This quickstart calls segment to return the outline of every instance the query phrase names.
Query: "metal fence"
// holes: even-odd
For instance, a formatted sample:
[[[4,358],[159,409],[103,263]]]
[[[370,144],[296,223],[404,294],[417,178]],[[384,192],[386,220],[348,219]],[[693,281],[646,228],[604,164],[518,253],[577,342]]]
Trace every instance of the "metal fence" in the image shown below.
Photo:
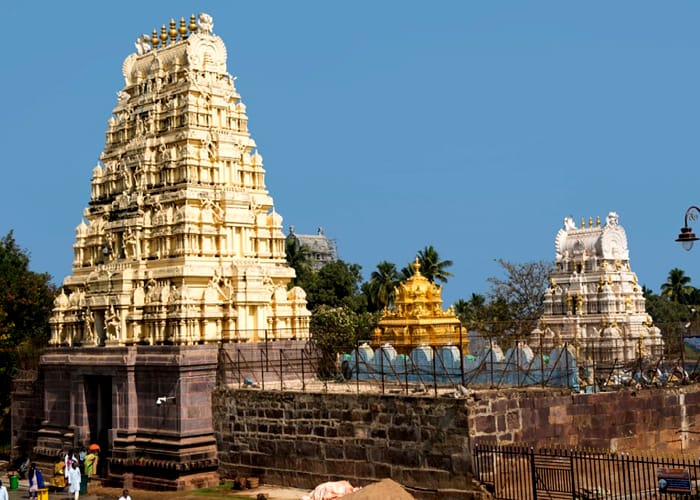
[[[318,390],[369,391],[397,393],[423,392],[439,395],[451,390],[457,395],[471,389],[536,386],[549,387],[567,387],[577,392],[614,391],[631,385],[639,388],[686,384],[700,379],[700,359],[691,352],[674,352],[676,356],[655,358],[645,357],[624,361],[615,359],[604,363],[593,360],[577,360],[574,348],[565,343],[556,350],[546,351],[537,344],[529,346],[516,339],[509,339],[511,347],[504,352],[490,346],[475,355],[458,345],[414,346],[418,354],[392,351],[390,347],[378,345],[373,348],[359,342],[351,352],[342,354],[317,349],[313,342],[297,342],[287,347],[281,341],[237,344],[222,344],[219,360],[219,385],[244,387],[261,387],[284,390]]]
[[[586,500],[593,499],[700,498],[697,481],[700,476],[700,460],[681,457],[638,456],[604,450],[550,449],[535,449],[527,446],[479,445],[474,448],[475,474],[479,481],[489,489],[496,500],[579,499]]]

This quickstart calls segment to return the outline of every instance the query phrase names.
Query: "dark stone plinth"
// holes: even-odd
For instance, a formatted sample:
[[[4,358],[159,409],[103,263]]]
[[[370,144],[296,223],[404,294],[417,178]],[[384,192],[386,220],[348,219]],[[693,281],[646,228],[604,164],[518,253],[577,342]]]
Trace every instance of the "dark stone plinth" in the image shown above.
[[[218,485],[216,441],[213,432],[211,395],[216,379],[218,346],[196,346],[140,346],[96,348],[58,348],[47,350],[41,359],[41,369],[44,375],[44,416],[34,451],[40,461],[51,463],[68,448],[98,443],[101,448],[101,461],[97,471],[107,483],[120,485],[126,482],[136,487],[173,490]]]

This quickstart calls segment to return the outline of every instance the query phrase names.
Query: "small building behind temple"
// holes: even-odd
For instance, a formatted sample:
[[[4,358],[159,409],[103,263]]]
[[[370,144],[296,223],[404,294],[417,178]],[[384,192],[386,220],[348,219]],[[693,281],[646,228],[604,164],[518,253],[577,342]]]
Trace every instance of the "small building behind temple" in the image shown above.
[[[543,314],[539,327],[532,332],[531,346],[542,342],[545,351],[565,342],[574,348],[579,359],[589,359],[595,362],[626,362],[649,356],[656,358],[662,356],[664,344],[660,332],[646,312],[644,297],[636,275],[631,269],[626,234],[615,212],[610,212],[603,227],[599,217],[594,221],[590,217],[587,226],[583,218],[578,228],[572,217],[565,217],[563,228],[558,231],[555,241],[555,270],[545,293]]]
[[[295,226],[289,226],[289,233],[286,238],[288,244],[291,242],[307,248],[309,260],[313,269],[317,271],[327,264],[338,260],[336,241],[325,236],[323,227],[318,228],[317,234],[313,235],[295,233]]]
[[[413,264],[414,274],[408,279],[395,288],[394,308],[384,310],[373,335],[372,343],[376,345],[389,343],[400,353],[407,354],[415,347],[426,344],[431,346],[450,345],[461,345],[466,353],[468,343],[467,339],[462,337],[461,323],[456,316],[452,307],[445,311],[441,308],[443,302],[441,297],[442,287],[433,283],[420,273],[420,264],[417,258]]]

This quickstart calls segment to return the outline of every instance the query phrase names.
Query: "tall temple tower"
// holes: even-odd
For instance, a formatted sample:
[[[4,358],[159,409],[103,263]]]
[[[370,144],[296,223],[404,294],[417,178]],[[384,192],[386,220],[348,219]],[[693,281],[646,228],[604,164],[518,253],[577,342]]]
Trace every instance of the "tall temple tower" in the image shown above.
[[[49,465],[68,448],[97,442],[103,451],[99,474],[112,483],[162,489],[180,489],[218,484],[216,439],[213,430],[211,395],[219,362],[232,349],[254,348],[264,339],[266,356],[282,358],[281,351],[306,347],[310,314],[303,289],[287,287],[295,272],[286,263],[282,221],[266,188],[262,159],[248,131],[246,109],[226,68],[226,47],[214,33],[212,17],[203,13],[136,39],[136,50],[122,63],[125,83],[108,123],[105,148],[92,172],[90,201],[77,228],[72,274],[65,279],[51,318],[51,345],[40,358],[43,386],[43,419],[32,446],[37,462]]]
[[[66,277],[51,320],[53,345],[189,344],[260,340],[263,331],[266,339],[307,339],[309,318],[303,289],[286,289],[295,272],[286,263],[282,217],[274,211],[273,201],[266,188],[262,157],[248,131],[246,109],[226,68],[226,49],[222,40],[212,33],[212,17],[202,13],[198,22],[181,20],[136,41],[137,52],[128,56],[122,65],[126,85],[118,94],[118,101],[109,120],[104,151],[92,173],[90,202],[76,231],[72,276]]]
[[[578,228],[572,217],[565,217],[563,228],[558,231],[555,242],[555,270],[544,298],[544,311],[540,327],[533,332],[533,346],[542,340],[546,351],[555,345],[567,342],[577,350],[579,355],[597,362],[627,362],[648,356],[660,357],[663,352],[663,342],[659,329],[653,325],[652,320],[646,312],[644,297],[636,275],[631,269],[626,234],[615,212],[610,212],[603,227],[599,217],[595,222],[590,218],[587,225],[584,219]]]

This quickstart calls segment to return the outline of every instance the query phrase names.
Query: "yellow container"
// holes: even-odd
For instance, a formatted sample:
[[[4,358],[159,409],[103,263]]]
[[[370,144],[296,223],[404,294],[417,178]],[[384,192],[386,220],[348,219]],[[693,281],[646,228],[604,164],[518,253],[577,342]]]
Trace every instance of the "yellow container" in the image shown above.
[[[38,493],[37,500],[49,500],[49,497],[48,488],[40,488],[39,490],[38,488]]]

